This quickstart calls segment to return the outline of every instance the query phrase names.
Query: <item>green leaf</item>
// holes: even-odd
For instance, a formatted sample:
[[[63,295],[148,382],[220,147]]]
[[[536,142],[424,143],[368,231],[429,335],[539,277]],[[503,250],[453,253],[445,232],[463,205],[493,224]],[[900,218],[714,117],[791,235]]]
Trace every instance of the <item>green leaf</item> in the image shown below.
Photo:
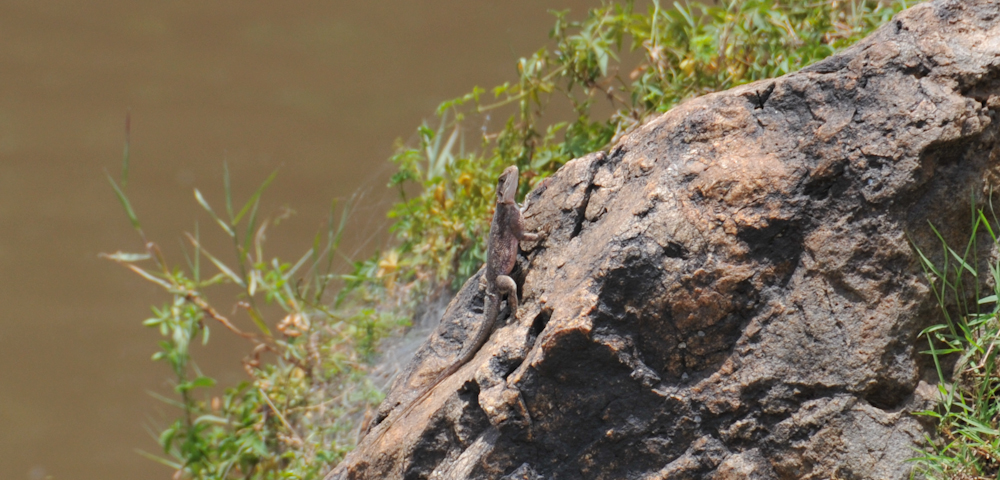
[[[198,222],[195,222],[194,233],[194,237],[196,242],[194,255],[192,261],[192,276],[196,283],[201,281],[201,275],[200,260],[201,256],[200,245],[200,234]]]
[[[174,285],[158,277],[154,274],[143,269],[135,265],[131,264],[127,264],[128,268],[142,277],[150,281],[159,285],[166,290],[170,291],[174,291]]]
[[[167,404],[181,409],[185,408],[183,403],[173,399],[169,398],[158,393],[153,391],[147,390],[147,394],[160,401]]]
[[[230,423],[229,419],[213,415],[207,414],[196,418],[193,423],[196,424],[209,423],[221,425],[229,425]]]
[[[309,249],[288,271],[283,274],[283,278],[289,279],[311,258],[314,252],[314,249]]]
[[[152,258],[150,254],[146,253],[133,253],[118,252],[111,254],[101,254],[102,257],[118,262],[128,263],[148,260]]]
[[[210,215],[216,222],[230,237],[234,237],[235,234],[229,225],[224,222],[214,211],[198,189],[194,189],[194,193],[196,200]]]
[[[171,446],[173,442],[173,439],[177,432],[176,428],[172,427],[164,430],[159,437],[159,441],[160,445],[164,448],[164,452],[169,452]]]
[[[190,383],[193,385],[191,386],[196,388],[201,387],[210,387],[215,386],[216,382],[213,378],[202,376],[200,376]]]
[[[247,309],[248,312],[251,318],[251,319],[261,332],[269,337],[273,336],[271,332],[264,321],[257,313],[254,309]]]
[[[129,175],[130,139],[130,125],[131,123],[130,112],[127,111],[125,121],[125,139],[123,153],[121,180],[122,189],[127,185]]]
[[[168,459],[151,454],[140,449],[133,450],[138,454],[150,460],[168,467],[175,470],[180,470],[184,467],[182,464],[172,461]],[[161,435],[161,445],[163,438]],[[167,440],[173,440],[171,438]]]
[[[233,225],[237,225],[250,208],[254,208],[256,211],[256,205],[263,192],[276,177],[279,170],[275,169],[256,190],[251,196],[233,220]]]
[[[242,278],[235,274],[232,270],[202,247],[196,238],[195,238],[189,234],[186,234],[190,242],[224,274],[228,278],[236,284],[245,288],[246,286]]]
[[[223,164],[223,180],[224,192],[226,211],[231,224],[234,225],[237,223],[234,219],[233,214],[232,198],[231,181],[228,166],[228,162],[224,161]]]
[[[609,56],[607,51],[602,49],[596,52],[599,66],[600,70],[602,76],[606,76],[608,69],[608,64]]]
[[[141,226],[137,217],[128,199],[123,192],[109,174],[107,174],[107,178],[113,189],[117,198],[123,207],[134,229],[141,233]]]

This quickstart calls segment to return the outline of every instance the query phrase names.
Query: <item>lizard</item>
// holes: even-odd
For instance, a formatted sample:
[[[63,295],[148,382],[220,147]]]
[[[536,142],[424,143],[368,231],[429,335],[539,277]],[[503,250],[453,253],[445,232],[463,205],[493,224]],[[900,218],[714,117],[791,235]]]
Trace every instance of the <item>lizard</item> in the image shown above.
[[[475,333],[463,347],[457,360],[444,370],[427,386],[401,411],[395,417],[386,420],[384,426],[375,441],[391,428],[392,422],[407,415],[409,411],[425,399],[434,388],[446,378],[455,373],[475,356],[490,336],[499,317],[501,301],[505,299],[510,309],[510,318],[517,320],[518,301],[515,281],[509,276],[516,262],[520,241],[532,241],[538,238],[537,234],[525,231],[522,211],[515,201],[515,197],[518,187],[519,171],[516,166],[508,166],[499,177],[496,193],[496,204],[487,241],[487,256],[484,275],[480,278],[480,288],[485,287],[483,318],[476,329]]]

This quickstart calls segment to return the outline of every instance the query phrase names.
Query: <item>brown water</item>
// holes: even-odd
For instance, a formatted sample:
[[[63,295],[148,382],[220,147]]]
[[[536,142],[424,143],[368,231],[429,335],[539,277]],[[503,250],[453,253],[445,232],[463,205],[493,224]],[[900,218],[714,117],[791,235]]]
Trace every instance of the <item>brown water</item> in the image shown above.
[[[166,479],[171,471],[136,454],[134,450],[159,451],[143,425],[161,426],[176,413],[147,395],[147,390],[169,393],[167,366],[149,361],[158,335],[140,325],[152,305],[166,301],[166,295],[118,266],[98,258],[98,252],[141,249],[104,176],[105,168],[116,175],[120,166],[125,111],[132,110],[132,170],[128,191],[147,231],[179,263],[179,239],[199,218],[204,231],[211,227],[191,196],[195,186],[219,203],[223,160],[229,163],[237,198],[244,198],[274,169],[280,167],[279,178],[265,196],[264,213],[275,214],[285,205],[298,212],[269,237],[273,254],[290,257],[306,250],[333,197],[344,198],[361,188],[370,199],[355,217],[353,248],[368,252],[384,240],[385,210],[394,195],[383,187],[392,168],[385,162],[397,137],[408,138],[441,100],[464,94],[472,85],[491,86],[515,78],[514,62],[545,43],[552,20],[546,9],[571,8],[579,14],[598,0],[364,1],[249,2],[245,1],[93,2],[6,0],[0,7],[0,316],[0,479]],[[198,352],[202,368],[225,384],[243,379],[238,365],[246,346],[216,329],[209,349]]]

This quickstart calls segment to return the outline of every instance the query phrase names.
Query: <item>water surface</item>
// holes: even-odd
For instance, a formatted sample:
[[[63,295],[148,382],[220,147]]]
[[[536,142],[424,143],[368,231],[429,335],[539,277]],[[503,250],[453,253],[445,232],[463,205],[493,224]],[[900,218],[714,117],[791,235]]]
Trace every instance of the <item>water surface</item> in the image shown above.
[[[180,238],[199,218],[203,229],[211,228],[191,195],[199,187],[211,201],[220,202],[222,161],[229,162],[237,197],[245,198],[275,167],[281,170],[263,203],[264,214],[277,215],[289,208],[296,212],[268,238],[274,254],[289,258],[307,249],[333,198],[345,198],[361,188],[367,199],[355,217],[351,249],[367,252],[384,242],[384,213],[394,194],[383,187],[392,169],[386,162],[396,138],[410,139],[414,129],[442,100],[463,94],[474,85],[489,87],[515,78],[514,62],[544,44],[553,18],[545,10],[571,8],[579,14],[598,0],[349,1],[262,2],[258,1],[89,2],[8,0],[0,4],[0,275],[0,472],[3,479],[166,479],[171,471],[135,454],[135,448],[157,453],[158,447],[142,425],[161,425],[177,413],[148,396],[146,391],[170,392],[168,366],[150,361],[158,334],[141,326],[151,306],[166,301],[164,292],[98,256],[99,252],[142,249],[106,182],[104,170],[119,174],[126,110],[132,117],[132,171],[128,191],[148,233],[178,263]],[[209,349],[196,351],[202,368],[230,385],[245,378],[238,365],[247,345],[215,329]]]

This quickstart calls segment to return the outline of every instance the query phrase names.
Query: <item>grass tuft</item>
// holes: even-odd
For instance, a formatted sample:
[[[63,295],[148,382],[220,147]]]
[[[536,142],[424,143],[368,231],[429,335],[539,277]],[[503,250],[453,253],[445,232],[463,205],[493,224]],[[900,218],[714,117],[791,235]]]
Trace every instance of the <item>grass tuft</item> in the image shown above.
[[[982,282],[978,271],[977,240],[986,233],[996,249],[1000,244],[984,210],[977,210],[974,216],[972,235],[961,254],[947,245],[940,233],[934,230],[942,245],[942,265],[934,265],[923,252],[918,251],[927,278],[941,307],[943,322],[924,329],[920,335],[927,339],[929,348],[922,353],[931,355],[941,382],[938,386],[940,402],[937,408],[918,413],[936,420],[938,439],[927,438],[928,449],[912,460],[917,464],[916,472],[933,479],[965,480],[995,478],[1000,474],[1000,381],[997,358],[1000,340],[1000,323],[997,299],[1000,294],[1000,259],[994,259],[988,266],[992,291],[980,292]],[[946,360],[954,360],[954,367],[949,371],[945,371]],[[994,217],[992,224],[999,224]]]

